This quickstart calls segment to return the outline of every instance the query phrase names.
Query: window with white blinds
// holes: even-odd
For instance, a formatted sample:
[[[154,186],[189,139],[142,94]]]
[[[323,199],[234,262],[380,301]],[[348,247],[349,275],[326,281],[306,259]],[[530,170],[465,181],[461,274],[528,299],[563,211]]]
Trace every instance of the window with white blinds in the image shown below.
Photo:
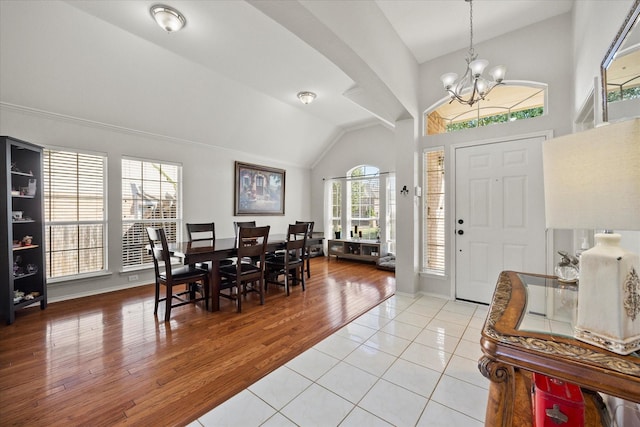
[[[341,231],[342,203],[342,187],[341,182],[337,181],[333,181],[331,184],[331,224],[333,233]]]
[[[380,195],[379,188],[380,181],[378,168],[370,166],[364,165],[352,169],[348,174],[348,185],[350,200],[350,216],[349,221],[353,232],[357,226],[359,236],[365,239],[376,239],[379,232]]]
[[[396,187],[396,183],[395,174],[389,173],[387,180],[387,200],[386,223],[386,231],[387,251],[391,253],[396,253]]]
[[[424,205],[424,217],[423,268],[429,273],[440,275],[445,275],[445,183],[444,150],[427,151],[424,156],[425,185],[426,191]]]
[[[181,210],[181,166],[142,160],[123,158],[122,163],[122,262],[123,269],[130,269],[152,263],[152,258],[145,248],[148,243],[145,227],[164,227],[168,242],[176,242],[180,236]]]
[[[106,270],[106,232],[107,228],[105,191],[106,173],[106,156],[101,155],[44,149],[44,188],[47,278],[59,278],[99,272]]]

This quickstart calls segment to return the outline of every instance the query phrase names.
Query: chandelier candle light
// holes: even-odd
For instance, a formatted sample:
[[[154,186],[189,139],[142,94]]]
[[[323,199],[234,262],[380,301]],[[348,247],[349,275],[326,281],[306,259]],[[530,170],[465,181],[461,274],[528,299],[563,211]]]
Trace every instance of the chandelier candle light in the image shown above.
[[[488,60],[478,59],[473,46],[473,7],[472,0],[464,0],[469,3],[470,9],[470,45],[467,58],[466,59],[467,67],[463,76],[458,81],[458,74],[451,72],[442,75],[441,77],[445,90],[450,94],[451,98],[450,102],[456,100],[462,104],[473,105],[477,102],[484,99],[494,87],[503,84],[506,68],[501,65],[492,68],[489,72],[492,79],[491,83],[482,77],[483,70],[489,65]]]

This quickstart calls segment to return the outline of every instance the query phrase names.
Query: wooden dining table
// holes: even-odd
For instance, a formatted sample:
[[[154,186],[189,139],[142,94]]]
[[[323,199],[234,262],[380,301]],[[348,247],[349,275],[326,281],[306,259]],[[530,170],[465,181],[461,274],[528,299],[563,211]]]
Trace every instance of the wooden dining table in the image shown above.
[[[184,242],[170,243],[169,248],[171,255],[182,259],[184,264],[187,265],[209,261],[213,264],[210,270],[211,302],[210,306],[211,311],[219,311],[219,305],[220,277],[218,273],[220,260],[234,257],[238,254],[235,245],[235,238],[223,238],[212,240],[202,240],[191,242]],[[287,236],[283,234],[275,234],[269,236],[267,243],[267,251],[270,252],[284,248]],[[313,233],[312,238],[307,238],[307,246],[322,244],[324,237],[324,233]]]

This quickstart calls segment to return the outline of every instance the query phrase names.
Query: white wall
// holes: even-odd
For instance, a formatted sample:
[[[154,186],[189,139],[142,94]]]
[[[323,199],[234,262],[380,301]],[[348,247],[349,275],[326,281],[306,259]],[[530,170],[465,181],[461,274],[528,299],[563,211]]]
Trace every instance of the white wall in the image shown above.
[[[108,267],[110,274],[104,277],[53,284],[49,285],[49,299],[53,301],[65,298],[70,298],[153,282],[151,270],[136,272],[140,279],[134,283],[128,282],[128,275],[134,273],[121,273],[121,179],[120,162],[123,155],[160,161],[176,162],[182,164],[183,218],[185,222],[215,221],[217,237],[234,237],[233,220],[256,220],[259,225],[271,225],[273,233],[283,234],[288,223],[310,218],[310,171],[305,168],[298,168],[251,156],[245,152],[220,149],[122,129],[57,115],[34,112],[0,105],[0,133],[41,145],[106,153],[108,157]],[[235,160],[286,169],[285,216],[233,217]]]

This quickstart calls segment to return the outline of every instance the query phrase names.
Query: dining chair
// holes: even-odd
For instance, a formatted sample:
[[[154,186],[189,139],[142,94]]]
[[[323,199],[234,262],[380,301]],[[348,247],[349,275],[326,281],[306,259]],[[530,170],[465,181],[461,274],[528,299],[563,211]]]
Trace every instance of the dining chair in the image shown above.
[[[284,286],[287,296],[290,295],[290,285],[300,283],[304,292],[305,288],[305,262],[304,255],[308,233],[308,223],[291,224],[288,227],[287,238],[284,251],[280,252],[266,260],[266,280],[267,284],[272,283]],[[283,280],[278,279],[282,274]]]
[[[256,227],[256,221],[250,221],[238,222],[234,221],[235,242],[234,247],[238,248],[238,237],[239,229],[242,227],[248,228],[249,227]],[[237,258],[243,262],[257,262],[257,259],[243,259],[239,257]]]
[[[212,223],[188,223],[186,224],[188,239],[189,242],[206,241],[211,241],[215,242],[216,237],[215,230],[215,223],[211,222]],[[198,263],[195,266],[202,269],[211,270],[211,261]],[[233,264],[235,260],[229,259],[223,259],[219,261],[221,266]]]
[[[310,278],[310,249],[307,245],[306,247],[305,245],[304,258],[306,262],[306,268],[307,278]],[[297,224],[305,223],[308,224],[308,229],[307,238],[311,240],[313,232],[315,222],[313,221],[296,221],[296,225]]]
[[[237,312],[241,312],[242,302],[242,298],[248,291],[257,292],[260,296],[260,304],[264,305],[264,279],[265,257],[270,226],[265,226],[261,227],[238,227],[237,250],[238,259],[244,260],[233,265],[224,266],[220,268],[220,275],[223,280],[220,286],[221,291],[218,297],[222,297],[236,300]]]
[[[148,227],[146,228],[153,259],[155,274],[155,297],[154,314],[157,315],[158,307],[161,301],[165,301],[165,321],[170,321],[171,308],[204,300],[206,309],[208,309],[210,294],[209,273],[202,269],[191,266],[173,268],[165,232],[163,228]],[[165,285],[166,293],[164,298],[160,298],[160,285]],[[185,284],[185,290],[178,290],[174,292],[174,288]],[[164,264],[164,272],[160,271],[160,263]],[[199,293],[201,297],[195,298],[195,293]],[[179,302],[173,303],[174,299]]]

